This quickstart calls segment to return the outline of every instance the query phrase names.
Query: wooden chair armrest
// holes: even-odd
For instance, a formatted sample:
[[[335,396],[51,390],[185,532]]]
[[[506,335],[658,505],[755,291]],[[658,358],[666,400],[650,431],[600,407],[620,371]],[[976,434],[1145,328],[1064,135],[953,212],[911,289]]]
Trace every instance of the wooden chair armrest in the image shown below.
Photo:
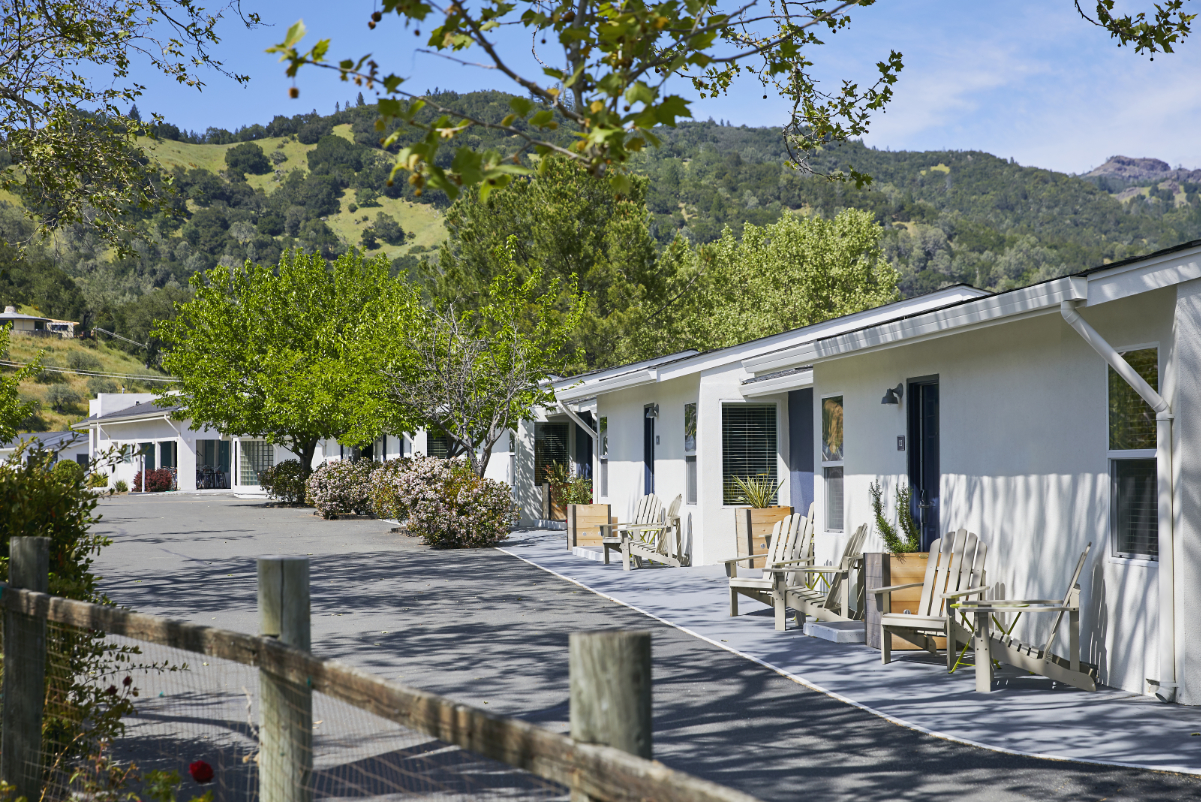
[[[972,606],[985,605],[992,607],[1001,606],[1009,606],[1020,607],[1024,605],[1062,605],[1062,599],[1027,599],[1023,600],[1003,599],[996,600],[964,600],[959,604]]]
[[[623,527],[623,531],[628,532],[635,531],[665,529],[670,525],[664,523],[659,523],[657,524],[630,524]]]
[[[1056,612],[1069,611],[1077,609],[1059,604],[1060,605],[1032,607],[994,607],[972,606],[969,611],[975,613],[1011,613],[1016,611],[1024,613]]]
[[[924,582],[915,582],[870,589],[869,588],[866,593],[873,594],[890,593],[898,590],[922,586]]]
[[[789,567],[781,568],[780,565],[786,565],[789,563],[777,563],[775,568],[767,569],[770,573],[781,574],[798,573],[802,572],[829,573],[847,573],[848,569],[843,568],[836,566],[809,566]]]
[[[942,594],[942,599],[951,599],[966,595],[970,595],[983,592],[987,590],[989,586],[981,586],[979,587],[971,588],[954,592]]]
[[[728,565],[750,560],[757,559],[762,559],[766,560],[766,555],[748,555],[742,557],[726,560],[721,564]]]
[[[780,561],[775,564],[780,566],[787,565],[794,565],[807,563],[810,561],[807,559],[793,559],[795,560]]]

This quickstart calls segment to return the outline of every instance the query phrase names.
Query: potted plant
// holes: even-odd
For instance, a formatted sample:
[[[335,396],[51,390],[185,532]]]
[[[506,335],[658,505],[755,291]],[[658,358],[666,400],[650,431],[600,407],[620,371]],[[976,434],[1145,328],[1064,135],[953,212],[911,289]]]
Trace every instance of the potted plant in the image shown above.
[[[888,551],[883,553],[865,553],[866,589],[923,582],[929,554],[921,551],[921,537],[919,529],[911,514],[912,490],[906,486],[897,487],[896,495],[895,525],[886,513],[881,485],[878,480],[869,487],[876,528]],[[891,593],[890,612],[916,611],[922,590],[920,586]],[[869,596],[865,618],[868,645],[880,649],[879,616],[882,612]],[[918,648],[894,636],[892,648],[901,650]]]
[[[792,506],[772,505],[783,482],[777,483],[765,476],[753,477],[733,477],[739,492],[736,502],[749,505],[735,511],[737,547],[737,557],[767,554],[771,531],[776,522],[792,514]],[[752,560],[748,567],[755,567]]]

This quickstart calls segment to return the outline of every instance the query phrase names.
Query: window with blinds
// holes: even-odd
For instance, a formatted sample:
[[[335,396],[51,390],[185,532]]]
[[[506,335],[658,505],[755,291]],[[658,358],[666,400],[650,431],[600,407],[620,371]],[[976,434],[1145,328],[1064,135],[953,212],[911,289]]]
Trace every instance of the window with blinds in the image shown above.
[[[449,457],[450,451],[450,439],[445,434],[428,431],[426,440],[427,452],[427,456],[445,459]]]
[[[731,404],[723,407],[722,419],[723,475],[723,504],[734,505],[741,503],[742,492],[734,481],[736,477],[743,479],[768,480],[775,486],[777,482],[777,430],[776,407],[772,405]],[[777,498],[774,494],[772,500],[773,505]]]
[[[1112,511],[1115,556],[1156,560],[1158,550],[1158,516],[1157,461],[1153,459],[1115,459],[1111,461],[1112,491]]]
[[[556,464],[568,465],[569,460],[568,425],[563,423],[535,423],[535,484],[540,485],[547,482],[547,469]]]
[[[844,532],[844,468],[840,466],[828,466],[823,469],[826,494],[826,531],[835,532]]]
[[[691,505],[698,504],[698,491],[697,458],[695,455],[685,456],[686,474],[686,503]]]
[[[1135,390],[1110,367],[1108,371],[1108,419],[1111,483],[1111,512],[1112,550],[1116,557],[1156,560],[1158,552],[1158,497],[1157,464],[1154,454],[1157,438],[1157,427],[1154,410],[1139,396]],[[1152,388],[1158,389],[1158,349],[1153,347],[1124,352],[1122,356]]]

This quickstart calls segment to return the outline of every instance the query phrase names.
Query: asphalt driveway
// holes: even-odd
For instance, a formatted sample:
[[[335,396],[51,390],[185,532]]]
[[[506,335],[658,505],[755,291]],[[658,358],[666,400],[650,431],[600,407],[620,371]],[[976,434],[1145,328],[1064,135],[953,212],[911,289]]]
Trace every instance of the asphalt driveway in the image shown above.
[[[273,507],[261,501],[221,496],[110,497],[101,501],[102,531],[114,540],[96,561],[104,590],[116,602],[138,610],[246,632],[257,632],[255,557],[270,554],[311,555],[313,652],[351,662],[382,676],[562,731],[567,730],[569,632],[605,628],[647,629],[653,633],[655,756],[666,764],[770,800],[817,799],[971,799],[1172,800],[1201,798],[1201,777],[1012,756],[953,743],[901,727],[802,686],[770,670],[601,597],[496,550],[434,551],[374,520],[323,521],[308,509]]]

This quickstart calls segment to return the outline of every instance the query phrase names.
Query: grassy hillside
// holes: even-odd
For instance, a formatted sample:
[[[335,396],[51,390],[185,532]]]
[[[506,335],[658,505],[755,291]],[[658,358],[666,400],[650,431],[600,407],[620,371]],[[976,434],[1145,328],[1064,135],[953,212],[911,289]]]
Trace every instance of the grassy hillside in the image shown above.
[[[45,371],[34,380],[23,382],[20,387],[21,399],[37,401],[39,408],[35,416],[23,429],[34,431],[55,431],[64,429],[87,416],[87,401],[99,392],[146,392],[161,383],[155,382],[84,376]],[[47,338],[12,335],[6,360],[28,364],[41,354],[43,366],[83,369],[90,372],[144,376],[163,376],[163,372],[147,369],[139,359],[110,345],[92,340]],[[77,400],[63,402],[63,398],[69,398],[72,392]]]

